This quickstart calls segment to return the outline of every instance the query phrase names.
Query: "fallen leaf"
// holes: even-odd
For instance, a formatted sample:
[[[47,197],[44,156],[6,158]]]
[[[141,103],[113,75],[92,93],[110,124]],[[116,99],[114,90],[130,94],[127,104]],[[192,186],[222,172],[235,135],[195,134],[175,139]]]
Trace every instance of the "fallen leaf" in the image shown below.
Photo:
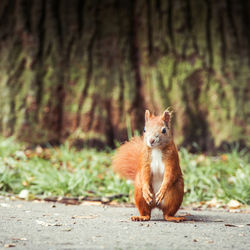
[[[222,202],[217,200],[218,199],[214,198],[213,199],[207,202],[206,204],[208,208],[219,208],[222,204]]]
[[[38,155],[42,153],[43,152],[43,148],[41,146],[37,146],[36,148],[36,152]]]
[[[202,162],[206,160],[206,156],[202,154],[198,156],[196,160],[198,162],[196,163]]]
[[[28,149],[24,151],[25,156],[29,158],[32,156],[32,151],[29,149]]]
[[[221,157],[220,157],[222,161],[227,161],[227,155],[223,154],[222,153]]]
[[[4,247],[6,248],[15,247],[17,245],[12,243],[10,244],[5,244]]]
[[[16,158],[19,159],[26,159],[26,156],[24,152],[22,151],[16,151],[15,154]]]
[[[227,204],[230,209],[236,209],[241,207],[242,205],[239,201],[235,200],[230,200],[228,204]]]
[[[240,225],[230,224],[225,224],[225,226],[232,227],[244,227],[244,225]]]
[[[236,178],[233,176],[232,176],[228,178],[228,182],[231,183],[229,184],[236,183]]]
[[[66,228],[61,230],[64,231],[68,232],[72,230],[72,228]]]
[[[44,226],[49,226],[49,223],[42,221],[36,220],[37,224]]]
[[[47,227],[48,226],[62,226],[62,224],[58,223],[51,223],[38,220],[36,220],[37,224]]]
[[[19,241],[27,241],[27,239],[25,238],[12,238],[12,240]]]
[[[87,216],[81,215],[76,215],[71,217],[73,218],[71,219],[92,219],[97,217],[97,215],[85,215]]]
[[[110,202],[110,199],[106,197],[102,197],[101,200],[103,203],[107,203]]]
[[[35,198],[33,194],[30,194],[29,190],[25,189],[24,189],[19,193],[18,197],[21,199],[30,200],[34,200],[34,198]]]
[[[24,181],[22,182],[23,186],[27,187],[25,186],[29,186],[29,182],[28,181]]]

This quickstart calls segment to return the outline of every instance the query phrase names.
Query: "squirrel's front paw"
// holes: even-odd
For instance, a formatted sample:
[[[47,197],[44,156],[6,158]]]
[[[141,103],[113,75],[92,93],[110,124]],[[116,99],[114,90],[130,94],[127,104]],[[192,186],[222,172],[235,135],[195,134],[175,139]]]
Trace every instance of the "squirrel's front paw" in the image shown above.
[[[143,188],[143,197],[147,203],[147,204],[151,205],[153,201],[153,195],[150,191],[149,188]]]
[[[156,194],[156,200],[155,198],[156,204],[157,205],[161,204],[160,203],[163,199],[165,195],[165,190],[160,189]]]

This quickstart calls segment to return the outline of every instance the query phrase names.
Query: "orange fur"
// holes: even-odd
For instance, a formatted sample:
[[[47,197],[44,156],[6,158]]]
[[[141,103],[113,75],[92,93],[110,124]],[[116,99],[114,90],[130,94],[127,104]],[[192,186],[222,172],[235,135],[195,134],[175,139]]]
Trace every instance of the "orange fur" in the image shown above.
[[[133,138],[130,142],[127,142],[119,148],[113,160],[113,169],[125,178],[134,180],[135,194],[135,202],[141,216],[134,216],[130,219],[134,221],[141,221],[150,220],[151,210],[156,207],[163,211],[163,216],[165,220],[178,222],[186,218],[180,217],[174,217],[182,202],[184,193],[184,183],[180,166],[179,165],[179,159],[177,150],[172,138],[171,126],[170,125],[171,114],[166,114],[166,110],[162,116],[151,116],[148,110],[145,114],[145,129],[144,142],[142,137]],[[158,176],[158,169],[159,166],[163,168],[163,173],[160,173],[162,180],[159,190],[154,190],[153,184],[154,176]],[[155,163],[153,163],[153,156],[152,151],[155,147],[160,158],[157,158]],[[169,128],[163,133],[161,132],[163,128]],[[154,169],[155,167],[151,164],[156,164],[156,170]]]
[[[140,156],[141,158],[141,153],[143,145],[143,141],[141,137],[135,137],[130,140],[132,141],[127,142],[120,147],[117,151],[113,159],[112,163],[114,171],[118,173],[123,177],[127,179],[134,180],[138,171],[140,162],[139,161]]]

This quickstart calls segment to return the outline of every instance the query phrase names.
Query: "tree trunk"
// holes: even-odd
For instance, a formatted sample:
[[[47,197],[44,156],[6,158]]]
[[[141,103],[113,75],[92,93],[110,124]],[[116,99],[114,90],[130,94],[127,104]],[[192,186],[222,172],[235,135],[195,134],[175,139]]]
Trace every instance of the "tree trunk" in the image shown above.
[[[13,135],[22,140],[32,143],[60,143],[68,138],[82,138],[86,144],[90,141],[102,145],[114,146],[114,141],[124,141],[132,131],[142,131],[144,124],[144,113],[146,108],[158,113],[171,105],[176,112],[175,127],[175,137],[178,144],[194,149],[195,142],[202,151],[210,150],[226,143],[239,142],[249,146],[250,124],[249,116],[250,96],[249,90],[250,78],[249,68],[250,62],[250,31],[249,27],[250,13],[249,2],[245,0],[240,1],[224,0],[220,1],[172,0],[165,1],[139,0],[124,1],[120,0],[59,0],[43,0],[39,1],[23,0],[2,0],[0,8],[0,129],[2,134],[6,136]]]

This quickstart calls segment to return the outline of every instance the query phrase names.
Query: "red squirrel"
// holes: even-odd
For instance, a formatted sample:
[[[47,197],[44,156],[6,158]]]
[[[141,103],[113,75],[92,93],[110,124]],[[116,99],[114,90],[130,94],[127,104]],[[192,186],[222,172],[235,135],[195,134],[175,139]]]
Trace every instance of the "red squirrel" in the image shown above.
[[[152,208],[160,208],[163,212],[164,220],[177,222],[185,220],[185,217],[174,217],[182,202],[184,193],[184,183],[179,162],[178,152],[173,140],[171,125],[171,117],[172,113],[167,109],[159,116],[155,116],[147,110],[145,112],[145,120],[144,137],[135,137],[121,146],[117,151],[113,159],[112,163],[114,171],[119,173],[121,176],[134,181],[134,196],[135,202],[141,216],[132,216],[131,221],[150,221],[151,213]]]

